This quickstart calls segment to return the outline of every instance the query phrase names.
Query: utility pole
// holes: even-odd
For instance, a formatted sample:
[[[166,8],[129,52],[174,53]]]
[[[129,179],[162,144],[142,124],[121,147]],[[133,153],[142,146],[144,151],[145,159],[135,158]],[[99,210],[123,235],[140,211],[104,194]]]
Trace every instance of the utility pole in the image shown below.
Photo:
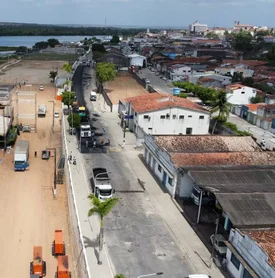
[[[54,152],[54,177],[53,192],[54,198],[56,198],[56,183],[57,185],[56,180],[56,165],[57,167],[56,162],[56,148],[46,148],[46,150],[53,150]]]
[[[211,255],[209,267],[210,269],[212,266],[213,261],[215,246],[215,242],[218,230],[219,222],[219,217],[218,217],[215,222],[216,222],[215,235],[214,233],[213,243]]]

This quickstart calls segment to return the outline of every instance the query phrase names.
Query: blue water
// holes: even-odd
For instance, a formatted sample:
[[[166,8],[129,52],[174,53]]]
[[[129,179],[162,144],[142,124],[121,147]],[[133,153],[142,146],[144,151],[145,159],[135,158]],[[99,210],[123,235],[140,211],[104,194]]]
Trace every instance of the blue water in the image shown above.
[[[59,40],[59,42],[78,42],[86,38],[92,38],[88,36],[0,36],[0,46],[17,46],[15,47],[21,46],[25,46],[30,48],[37,42],[42,41],[46,41],[51,38],[54,38]],[[112,38],[112,36],[93,36],[95,37],[102,40],[107,40]]]

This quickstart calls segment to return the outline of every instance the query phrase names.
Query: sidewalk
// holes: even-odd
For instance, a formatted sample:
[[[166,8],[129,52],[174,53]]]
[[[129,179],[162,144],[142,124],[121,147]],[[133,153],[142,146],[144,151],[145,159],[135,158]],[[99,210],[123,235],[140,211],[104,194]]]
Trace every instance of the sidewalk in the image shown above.
[[[84,169],[84,162],[81,154],[78,149],[78,146],[76,136],[69,135],[67,131],[69,127],[68,124],[67,118],[68,117],[64,116],[63,126],[66,136],[66,141],[65,145],[66,149],[66,153],[69,154],[72,152],[72,156],[76,158],[77,165],[69,164],[69,169],[73,185],[76,203],[79,219],[81,232],[83,236],[83,240],[85,248],[86,256],[89,267],[90,278],[94,277],[109,278],[114,276],[110,263],[108,259],[107,252],[106,248],[103,248],[101,255],[102,265],[98,265],[97,261],[98,251],[99,220],[99,218],[95,215],[88,218],[88,210],[91,208],[89,200],[87,197],[91,192],[90,190],[89,183],[86,173]]]
[[[135,150],[135,135],[129,132],[126,135],[126,140],[125,149],[121,148],[121,149],[135,173],[137,178],[141,178],[144,183],[147,192],[152,203],[159,212],[176,242],[184,255],[188,257],[197,271],[197,273],[203,273],[211,275],[212,278],[219,278],[223,276],[213,263],[211,270],[207,267],[210,261],[210,253],[189,225],[170,196],[162,191],[158,184],[144,165],[139,157],[142,153],[142,150]],[[104,106],[104,102],[101,97],[94,106],[95,111],[99,113],[104,120],[110,131],[114,141],[113,144],[119,147],[121,144],[123,136],[122,134],[122,130],[118,125],[119,119],[116,112],[111,113],[108,106]]]

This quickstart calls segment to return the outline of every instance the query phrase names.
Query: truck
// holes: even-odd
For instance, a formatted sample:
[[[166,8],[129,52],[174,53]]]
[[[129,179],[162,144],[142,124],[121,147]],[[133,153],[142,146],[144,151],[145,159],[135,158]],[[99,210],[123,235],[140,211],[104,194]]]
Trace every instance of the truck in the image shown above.
[[[96,92],[92,91],[91,93],[90,91],[90,101],[96,101],[97,97],[97,96]]]
[[[106,168],[93,168],[92,171],[92,177],[90,180],[93,193],[100,201],[103,201],[112,197],[115,192],[115,191],[110,183],[110,178],[109,176]]]
[[[63,240],[63,231],[61,230],[55,230],[54,240],[52,244],[52,254],[54,257],[63,256],[66,254],[65,244]]]
[[[17,142],[14,153],[14,170],[17,171],[25,171],[29,166],[28,160],[29,156],[29,141],[25,140],[21,140]]]
[[[69,270],[68,256],[59,256],[57,262],[58,262],[57,269],[55,276],[57,278],[71,278],[71,272]]]
[[[91,125],[88,123],[83,123],[85,124],[81,124],[80,129],[80,134],[81,138],[90,138],[92,135]]]
[[[42,252],[42,246],[34,246],[33,253],[33,260],[34,261],[30,262],[30,276],[33,277],[38,277],[40,278],[46,276],[46,263],[47,262],[43,261]]]
[[[45,104],[41,104],[38,109],[38,117],[45,117],[46,115],[46,105]]]

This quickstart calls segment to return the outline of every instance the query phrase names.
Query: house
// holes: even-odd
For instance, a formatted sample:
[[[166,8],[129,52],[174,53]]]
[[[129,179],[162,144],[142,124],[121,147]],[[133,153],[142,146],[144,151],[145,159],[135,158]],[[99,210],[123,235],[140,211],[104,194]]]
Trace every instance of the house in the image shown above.
[[[275,246],[275,230],[273,229],[245,230],[239,229],[231,229],[228,242],[226,243],[227,247],[226,260],[226,266],[228,271],[234,278],[253,277],[266,278],[270,278],[275,277],[275,258],[274,254]]]
[[[275,104],[265,104],[267,105],[262,105],[258,106],[257,112],[257,116],[256,125],[259,127],[269,131],[273,133],[275,133]]]
[[[189,32],[194,33],[203,33],[207,31],[208,29],[208,28],[207,24],[202,24],[197,21],[193,23],[189,26]]]
[[[235,166],[272,165],[275,161],[275,154],[270,152],[268,153],[259,151],[261,150],[251,137],[227,136],[213,136],[207,135],[203,136],[197,135],[189,136],[191,135],[182,136],[178,135],[170,136],[166,136],[162,135],[158,136],[146,135],[144,141],[144,160],[148,166],[166,189],[170,195],[180,198],[190,198],[192,194],[195,184],[194,180],[187,174],[190,168],[203,168],[212,166],[214,167]]]
[[[146,67],[147,59],[146,57],[136,54],[130,54],[132,55],[128,55],[129,63],[130,66],[135,66]]]
[[[229,84],[231,84],[232,77],[228,76],[224,76],[217,74],[213,73],[215,72],[209,73],[202,73],[194,72],[193,70],[193,74],[189,76],[189,82],[194,83],[192,84],[197,84],[201,83],[202,86],[207,87],[207,85],[212,86],[219,85],[216,87],[223,87]],[[208,85],[207,83],[211,82]],[[202,84],[205,82],[206,84]],[[212,84],[214,83],[215,85]]]
[[[239,105],[234,106],[231,112],[239,116],[244,119],[248,122],[254,125],[256,125],[257,117],[257,111],[259,106],[266,105],[263,103],[259,103],[255,104],[248,104],[239,106]]]
[[[265,96],[265,103],[268,104],[275,104],[275,95],[267,94]]]
[[[198,50],[194,50],[194,54],[193,55],[194,57],[211,56],[216,59],[222,59],[226,58],[228,51],[229,50],[215,49],[196,49]]]
[[[248,77],[252,77],[254,73],[254,70],[249,69],[241,67],[219,67],[215,69],[215,73],[223,75],[229,75],[233,76],[235,72],[236,73],[241,73],[244,78]]]
[[[156,93],[147,94],[126,99],[123,107],[121,103],[119,111],[122,116],[122,121],[124,121],[129,130],[134,132],[138,139],[143,139],[146,134],[158,135],[163,134],[163,135],[186,134],[208,134],[210,118],[210,113],[201,106],[189,100],[183,98],[167,95]]]
[[[173,65],[170,67],[168,72],[169,76],[168,78],[172,80],[173,81],[181,81],[185,78],[184,77],[191,75],[192,69],[190,66],[186,66],[183,64],[175,64],[177,65]]]
[[[275,43],[275,38],[273,36],[269,35],[263,37],[264,41],[264,42],[269,43]]]
[[[251,87],[245,86],[241,84],[231,84],[233,85],[226,86],[227,99],[229,103],[230,103],[234,105],[248,104],[251,103],[251,98],[256,97],[259,90],[256,89]]]

